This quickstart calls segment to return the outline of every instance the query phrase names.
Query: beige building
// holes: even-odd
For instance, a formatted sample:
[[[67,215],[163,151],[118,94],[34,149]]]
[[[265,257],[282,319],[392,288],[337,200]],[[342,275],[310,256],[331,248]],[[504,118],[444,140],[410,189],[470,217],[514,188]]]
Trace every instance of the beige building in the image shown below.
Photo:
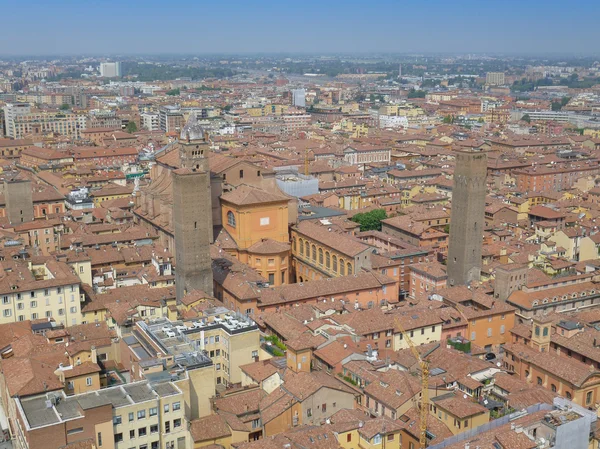
[[[14,421],[15,431],[14,447],[18,449],[38,448],[57,449],[69,444],[92,439],[97,447],[110,449],[128,449],[132,447],[147,449],[160,449],[164,448],[183,449],[190,447],[190,441],[184,405],[184,394],[173,381],[151,384],[147,380],[92,392],[68,396],[61,392],[54,392],[23,399],[16,398],[17,419]]]
[[[0,324],[18,321],[33,320],[48,318],[54,318],[56,322],[68,326],[82,323],[81,307],[80,279],[67,264],[55,260],[51,258],[38,257],[34,262],[30,260],[2,260],[3,269],[0,273]]]

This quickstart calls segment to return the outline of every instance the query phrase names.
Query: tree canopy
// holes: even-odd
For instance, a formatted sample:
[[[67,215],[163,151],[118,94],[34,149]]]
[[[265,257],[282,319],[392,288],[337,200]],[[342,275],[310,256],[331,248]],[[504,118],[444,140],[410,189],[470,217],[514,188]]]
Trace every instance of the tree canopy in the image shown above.
[[[126,127],[126,131],[129,133],[133,133],[137,131],[137,126],[135,122],[133,121],[129,121]]]
[[[381,230],[381,221],[387,218],[387,212],[383,209],[376,209],[369,212],[363,213],[358,213],[352,217],[352,221],[360,224],[360,231]]]

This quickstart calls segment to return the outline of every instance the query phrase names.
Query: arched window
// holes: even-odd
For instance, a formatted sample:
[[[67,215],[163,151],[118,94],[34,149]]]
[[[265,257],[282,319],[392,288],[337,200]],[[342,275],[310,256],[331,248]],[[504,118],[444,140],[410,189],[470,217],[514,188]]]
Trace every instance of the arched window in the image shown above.
[[[308,242],[309,241],[305,241],[305,253],[307,258],[310,258],[310,246]]]
[[[530,376],[530,374],[529,370],[525,370],[525,376],[528,377]]]
[[[544,327],[543,330],[543,335],[544,337],[548,336],[549,330],[549,328],[548,327]]]
[[[312,248],[312,260],[316,262],[317,258],[317,254],[316,247],[313,243]]]
[[[542,378],[538,376],[537,379],[537,385],[542,385],[543,383],[543,382]]]
[[[299,241],[299,249],[300,255],[304,255],[304,246],[303,241],[301,238]]]
[[[318,249],[319,263],[321,265],[323,265],[323,252],[322,248],[320,248]]]
[[[293,239],[293,251],[296,251],[297,249],[297,242],[295,236]]]
[[[337,272],[338,268],[337,256],[334,255],[333,258],[333,264],[332,268],[333,272]]]
[[[236,227],[236,221],[235,216],[232,211],[228,211],[227,214],[227,220],[228,224],[232,227]]]
[[[553,392],[557,392],[557,388],[555,384],[551,384],[551,391]]]
[[[572,396],[570,392],[566,392],[566,395],[565,395],[567,399],[570,399],[568,400],[572,399]]]
[[[330,269],[331,265],[331,257],[329,252],[326,252],[325,256],[326,266],[327,269]]]
[[[351,263],[348,263],[347,266],[347,273],[348,275],[352,274],[352,267]]]
[[[340,259],[340,267],[339,274],[343,276],[345,275],[345,263],[344,259]]]

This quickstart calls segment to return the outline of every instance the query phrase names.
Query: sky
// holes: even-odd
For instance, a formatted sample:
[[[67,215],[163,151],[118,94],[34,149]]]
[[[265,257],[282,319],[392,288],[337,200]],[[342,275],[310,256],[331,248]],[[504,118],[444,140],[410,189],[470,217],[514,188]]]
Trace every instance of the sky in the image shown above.
[[[0,55],[113,54],[206,53],[362,53],[377,52],[400,53],[422,52],[449,53],[562,53],[577,54],[600,53],[599,0],[359,0],[173,0],[129,0],[125,1],[61,0],[0,0]]]

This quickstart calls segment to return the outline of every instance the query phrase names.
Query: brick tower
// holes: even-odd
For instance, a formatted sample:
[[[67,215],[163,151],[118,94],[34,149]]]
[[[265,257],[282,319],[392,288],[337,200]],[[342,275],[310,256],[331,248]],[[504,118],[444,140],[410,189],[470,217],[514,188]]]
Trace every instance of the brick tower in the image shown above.
[[[449,246],[447,265],[448,281],[449,285],[467,285],[472,281],[477,281],[480,277],[485,207],[487,168],[487,153],[480,151],[464,150],[456,153],[456,160],[453,186]]]
[[[210,184],[210,172],[208,164],[208,156],[209,146],[202,129],[192,116],[181,132],[179,147],[181,167],[173,172],[173,221],[176,255],[176,292],[178,302],[188,292],[195,290],[201,290],[210,295],[213,295],[213,280],[209,245],[213,238]]]

